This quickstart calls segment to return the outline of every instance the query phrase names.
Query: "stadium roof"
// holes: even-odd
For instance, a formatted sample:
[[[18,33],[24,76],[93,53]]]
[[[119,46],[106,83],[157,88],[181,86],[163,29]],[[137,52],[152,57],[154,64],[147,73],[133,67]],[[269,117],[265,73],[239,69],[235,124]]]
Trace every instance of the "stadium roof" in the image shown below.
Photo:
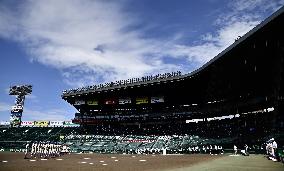
[[[64,90],[62,95],[63,99],[65,97],[77,95],[90,93],[101,92],[105,92],[111,90],[137,86],[151,84],[162,82],[168,83],[166,82],[181,81],[185,79],[185,78],[189,78],[193,77],[205,69],[220,58],[222,57],[233,49],[237,47],[243,42],[247,39],[265,26],[279,16],[284,13],[284,6],[277,11],[254,28],[243,36],[238,39],[231,45],[212,59],[201,67],[194,71],[190,73],[182,75],[181,74],[180,72],[176,72],[179,74],[173,74],[169,77],[160,75],[153,76],[154,79],[144,79],[147,81],[141,81],[143,80],[141,79],[145,77],[140,78],[139,77],[140,81],[135,81],[136,77],[133,82],[132,79],[124,80],[127,82],[124,84],[114,85],[113,82],[99,85],[95,88],[92,86],[83,87],[75,89],[65,90]],[[167,73],[164,75],[170,74],[172,73]]]

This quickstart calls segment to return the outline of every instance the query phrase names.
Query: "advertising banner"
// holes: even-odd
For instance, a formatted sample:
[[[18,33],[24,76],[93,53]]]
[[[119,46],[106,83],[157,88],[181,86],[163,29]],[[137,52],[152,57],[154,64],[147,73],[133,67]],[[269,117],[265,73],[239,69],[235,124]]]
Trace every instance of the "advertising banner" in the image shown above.
[[[64,121],[64,125],[68,125],[73,124],[72,121]]]
[[[144,98],[136,98],[136,104],[147,104],[148,102],[148,98],[146,97],[142,97]]]
[[[98,101],[96,100],[89,100],[88,102],[87,100],[87,105],[98,105]]]
[[[49,121],[35,121],[34,124],[34,126],[39,127],[48,127]]]
[[[22,121],[21,124],[21,126],[31,127],[34,126],[34,121]]]
[[[1,120],[0,125],[5,126],[10,125],[10,122],[6,121],[2,121]]]
[[[164,101],[164,97],[151,97],[151,103],[163,103]]]
[[[64,121],[64,122],[63,126],[66,127],[78,127],[81,125],[77,124],[71,122],[73,121]]]
[[[64,121],[50,121],[49,124],[49,126],[54,127],[58,127],[63,126]]]
[[[124,99],[119,99],[119,104],[131,104],[131,98],[122,98]]]
[[[105,99],[105,104],[116,104],[116,101],[113,99],[107,99],[106,101]]]
[[[76,100],[74,104],[75,105],[81,105],[85,104],[85,101],[83,100]]]

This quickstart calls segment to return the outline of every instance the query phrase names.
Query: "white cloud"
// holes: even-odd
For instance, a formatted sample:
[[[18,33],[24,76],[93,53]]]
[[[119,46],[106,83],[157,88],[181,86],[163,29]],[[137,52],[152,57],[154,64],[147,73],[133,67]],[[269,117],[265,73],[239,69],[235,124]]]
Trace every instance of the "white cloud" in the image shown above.
[[[257,10],[263,10],[261,11],[271,10],[275,11],[281,7],[282,5],[283,7],[284,1],[282,0],[234,0],[233,3],[230,4],[235,11],[242,11],[247,10],[251,11],[256,9],[257,7]]]
[[[197,65],[203,64],[207,62],[214,57],[220,53],[220,52],[233,43],[238,36],[242,36],[254,27],[260,22],[258,21],[251,20],[246,22],[242,21],[237,21],[221,27],[217,30],[215,34],[208,33],[202,36],[201,35],[202,42],[195,45],[190,46],[186,45],[174,45],[173,48],[169,49],[167,53],[168,53],[173,56],[180,57],[186,57],[188,61],[197,63]]]
[[[33,60],[61,69],[65,69],[76,68],[75,73],[79,70],[84,74],[90,75],[97,74],[103,77],[102,80],[108,80],[109,75],[104,75],[105,70],[111,73],[111,76],[116,79],[123,77],[140,76],[140,75],[153,70],[160,66],[150,65],[156,62],[149,60],[147,64],[143,59],[143,54],[151,51],[151,41],[140,39],[138,33],[134,31],[122,31],[136,22],[120,10],[120,6],[114,3],[98,1],[84,1],[84,4],[80,1],[31,1],[22,6],[22,10],[18,16],[10,10],[6,9],[0,15],[0,24],[1,35],[22,42],[27,46],[28,50],[33,56]],[[94,50],[101,46],[102,51]]]
[[[7,8],[0,12],[0,35],[24,43],[32,57],[32,61],[36,61],[64,70],[63,75],[67,83],[73,83],[73,80],[77,80],[77,84],[91,83],[142,76],[146,73],[151,73],[159,71],[170,71],[175,70],[179,67],[172,65],[163,65],[162,61],[158,58],[148,58],[146,55],[161,51],[159,42],[153,40],[140,38],[140,32],[128,29],[137,22],[122,11],[118,3],[98,1],[66,1],[30,1],[21,6],[22,11],[17,15]]]
[[[139,21],[123,10],[123,2],[94,0],[76,1],[55,0],[45,1],[36,1],[30,0],[17,7],[18,11],[12,8],[8,8],[0,5],[0,37],[11,39],[20,42],[25,45],[27,51],[32,55],[32,61],[36,61],[57,68],[61,71],[65,82],[74,86],[81,86],[85,84],[97,83],[133,77],[138,77],[150,73],[166,72],[180,70],[188,72],[193,68],[181,68],[185,63],[189,64],[193,63],[197,65],[195,68],[208,61],[223,50],[232,43],[236,37],[244,34],[260,22],[260,18],[258,14],[248,12],[264,5],[266,10],[277,9],[281,3],[274,1],[270,4],[267,0],[247,1],[233,1],[230,5],[230,12],[226,12],[219,16],[216,22],[217,28],[215,32],[201,36],[201,40],[193,45],[176,43],[179,36],[173,36],[174,38],[166,43],[160,40],[143,38],[143,31],[139,30],[131,30],[130,27],[136,25]],[[182,64],[169,64],[164,62],[164,57],[185,59]],[[177,32],[172,35],[179,35]]]
[[[278,9],[284,4],[284,0],[279,1],[263,0],[254,0],[256,1],[248,0],[237,0],[239,1],[234,1],[228,4],[229,8],[229,12],[225,12],[220,15],[214,23],[217,28],[215,32],[205,34],[201,36],[201,41],[195,45],[187,46],[189,45],[175,45],[173,49],[170,50],[170,54],[174,56],[183,56],[187,57],[189,61],[197,62],[197,64],[204,64],[222,51],[233,43],[234,43],[235,39],[245,34],[252,29],[261,22],[264,16],[262,11],[269,11],[269,13],[275,12]],[[262,9],[260,11],[255,9]]]

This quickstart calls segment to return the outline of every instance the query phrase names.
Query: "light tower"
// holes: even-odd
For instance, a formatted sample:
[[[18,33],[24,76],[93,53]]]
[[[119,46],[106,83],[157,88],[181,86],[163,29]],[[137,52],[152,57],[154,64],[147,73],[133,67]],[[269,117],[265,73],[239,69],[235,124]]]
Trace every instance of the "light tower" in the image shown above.
[[[31,94],[32,90],[32,85],[17,85],[15,86],[11,86],[9,91],[9,95],[15,95],[16,97],[15,104],[12,106],[10,118],[10,123],[11,127],[21,126],[21,120],[24,104],[25,99],[25,95],[27,95]]]

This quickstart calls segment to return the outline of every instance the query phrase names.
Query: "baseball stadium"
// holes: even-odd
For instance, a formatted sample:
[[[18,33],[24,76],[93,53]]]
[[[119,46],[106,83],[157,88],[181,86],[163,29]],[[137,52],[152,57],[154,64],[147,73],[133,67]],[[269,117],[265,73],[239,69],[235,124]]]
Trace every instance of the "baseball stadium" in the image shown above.
[[[21,121],[25,96],[32,93],[32,85],[18,85],[10,87],[10,95],[16,96],[16,101],[11,111],[11,122],[1,122],[0,129],[0,170],[10,171],[19,170],[23,171],[40,170],[93,170],[138,171],[165,170],[169,171],[202,170],[236,170],[279,171],[284,169],[284,33],[284,6],[243,36],[237,38],[235,42],[200,68],[190,73],[183,73],[179,71],[122,80],[116,80],[106,83],[65,90],[60,94],[63,100],[78,111],[69,121]]]

